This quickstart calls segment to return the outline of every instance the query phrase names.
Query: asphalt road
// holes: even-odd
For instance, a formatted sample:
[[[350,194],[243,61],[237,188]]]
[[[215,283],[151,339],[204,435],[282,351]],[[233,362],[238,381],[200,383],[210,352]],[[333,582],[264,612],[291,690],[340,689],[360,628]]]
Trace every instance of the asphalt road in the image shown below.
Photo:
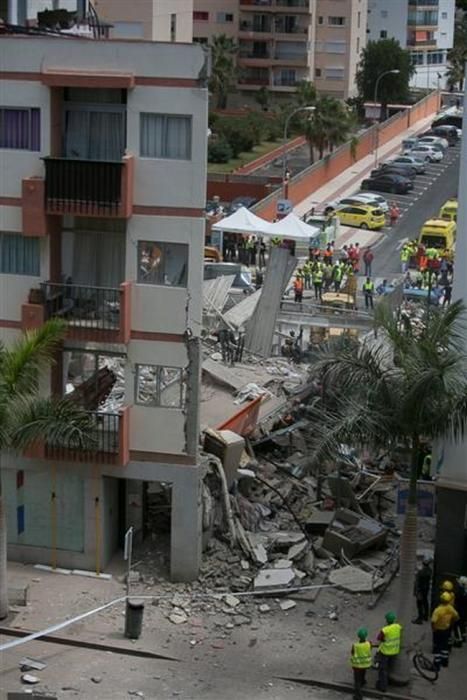
[[[428,165],[425,176],[416,176],[414,192],[408,195],[387,195],[388,200],[396,200],[401,210],[402,215],[396,227],[385,230],[384,238],[375,249],[375,259],[373,265],[373,276],[389,278],[401,272],[400,263],[400,248],[406,240],[417,238],[421,227],[426,220],[438,214],[441,207],[447,199],[457,196],[459,177],[460,145],[449,149],[442,163]]]

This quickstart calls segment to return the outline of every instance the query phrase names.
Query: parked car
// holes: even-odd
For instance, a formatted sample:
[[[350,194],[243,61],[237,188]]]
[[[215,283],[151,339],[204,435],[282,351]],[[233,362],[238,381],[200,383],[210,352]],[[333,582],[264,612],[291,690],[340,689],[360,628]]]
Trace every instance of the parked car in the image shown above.
[[[455,126],[451,125],[442,125],[438,126],[434,126],[426,135],[432,135],[443,138],[447,140],[450,146],[458,145],[457,144],[459,140],[458,130]]]
[[[463,110],[459,110],[452,107],[451,109],[439,114],[432,123],[432,128],[442,126],[454,126],[458,131],[462,131],[463,123]],[[458,136],[461,137],[462,133]]]
[[[377,176],[368,178],[362,181],[361,186],[361,190],[373,190],[404,194],[413,189],[413,183],[410,179],[391,173],[382,173]]]
[[[242,207],[245,207],[249,209],[256,204],[258,200],[255,198],[247,196],[238,196],[231,202],[229,210],[229,214],[233,213]]]
[[[411,137],[404,139],[402,142],[402,146],[403,150],[407,150],[408,151],[417,145],[418,141],[419,140],[415,137]]]
[[[387,167],[387,168],[380,167],[370,172],[370,177],[374,177],[383,174],[392,174],[399,175],[408,179],[413,180],[415,179],[415,173],[404,170],[403,169]]]
[[[427,135],[419,137],[419,144],[426,144],[431,146],[434,148],[442,149],[444,153],[448,149],[449,145],[448,141],[446,139],[434,136]]]
[[[403,152],[403,155],[410,155],[418,158],[427,162],[438,162],[442,160],[444,156],[442,151],[434,149],[429,145],[419,144],[418,146],[408,151]]]
[[[335,215],[339,220],[341,224],[345,225],[358,227],[362,229],[380,229],[385,225],[386,219],[384,212],[380,209],[374,206],[361,204],[360,206],[354,205],[347,205],[335,210]]]
[[[412,178],[416,177],[417,173],[417,169],[409,163],[394,163],[393,161],[382,163],[379,167],[380,170],[387,171],[400,172],[401,175]]]
[[[391,164],[395,164],[393,165],[402,164],[407,164],[412,166],[416,170],[417,174],[421,174],[425,173],[426,165],[424,161],[411,155],[400,155],[386,163]]]
[[[329,214],[339,207],[349,205],[372,205],[378,207],[385,213],[389,211],[389,205],[386,199],[379,195],[371,193],[358,193],[353,195],[331,202],[325,207],[325,214]]]

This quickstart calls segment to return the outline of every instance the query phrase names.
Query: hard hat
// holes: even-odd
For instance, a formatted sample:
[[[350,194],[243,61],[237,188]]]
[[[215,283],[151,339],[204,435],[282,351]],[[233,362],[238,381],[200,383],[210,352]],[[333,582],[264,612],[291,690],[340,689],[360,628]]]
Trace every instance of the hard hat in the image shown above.
[[[452,592],[454,589],[453,583],[451,581],[447,580],[446,580],[442,583],[441,588],[441,590],[446,591]]]
[[[451,601],[451,594],[447,592],[443,592],[440,597],[441,602],[446,603],[450,603]]]
[[[388,624],[391,624],[395,622],[396,618],[396,614],[393,612],[387,612],[385,616],[385,618]]]
[[[363,627],[358,629],[357,634],[358,638],[362,640],[366,640],[368,636],[368,630],[365,628]]]

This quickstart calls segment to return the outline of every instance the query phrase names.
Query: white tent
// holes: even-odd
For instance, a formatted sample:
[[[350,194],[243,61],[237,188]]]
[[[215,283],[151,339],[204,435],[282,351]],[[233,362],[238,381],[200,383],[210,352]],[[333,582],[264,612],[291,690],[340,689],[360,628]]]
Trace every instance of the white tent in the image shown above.
[[[242,207],[229,216],[219,221],[212,226],[212,230],[227,233],[252,234],[260,236],[265,235],[275,235],[270,233],[272,225],[271,223],[257,216],[245,207]]]
[[[292,212],[283,219],[276,222],[269,226],[269,232],[265,235],[276,236],[284,239],[288,239],[309,242],[310,240],[319,236],[321,232],[319,228],[307,224],[300,219],[297,215]]]

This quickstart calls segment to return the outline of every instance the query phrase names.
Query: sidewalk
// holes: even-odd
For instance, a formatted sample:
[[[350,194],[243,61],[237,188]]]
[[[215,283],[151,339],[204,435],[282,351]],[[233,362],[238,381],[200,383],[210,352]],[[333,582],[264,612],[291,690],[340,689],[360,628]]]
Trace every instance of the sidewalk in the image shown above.
[[[294,208],[295,214],[302,217],[314,207],[319,211],[325,203],[353,194],[358,188],[362,180],[374,169],[375,158],[374,152],[354,164],[339,175],[314,192]],[[433,121],[434,115],[429,117],[417,123],[415,127],[408,129],[394,138],[378,149],[378,162],[382,162],[400,151],[402,141],[408,137],[426,131]],[[384,236],[383,232],[362,231],[353,227],[341,227],[340,234],[337,242],[337,247],[341,247],[345,244],[349,244],[359,239],[360,245],[375,245]]]

